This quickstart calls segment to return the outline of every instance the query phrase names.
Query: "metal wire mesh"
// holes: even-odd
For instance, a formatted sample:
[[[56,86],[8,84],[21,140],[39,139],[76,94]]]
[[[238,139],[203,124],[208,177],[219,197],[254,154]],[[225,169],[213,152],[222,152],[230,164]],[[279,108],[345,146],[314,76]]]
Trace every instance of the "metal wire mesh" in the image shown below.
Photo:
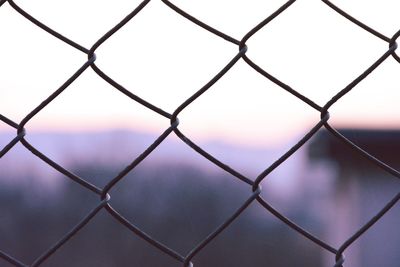
[[[333,254],[335,261],[334,267],[343,266],[345,261],[344,252],[395,205],[400,198],[400,191],[381,210],[337,248],[330,245],[287,218],[282,213],[271,206],[260,194],[262,190],[260,184],[270,173],[284,162],[303,146],[322,128],[328,129],[330,134],[364,157],[396,178],[400,178],[400,172],[376,158],[350,141],[329,124],[329,109],[338,101],[379,66],[384,61],[391,56],[400,64],[400,57],[396,53],[397,45],[396,40],[400,35],[400,30],[390,38],[364,24],[339,8],[329,1],[321,0],[333,10],[350,21],[384,42],[388,42],[389,49],[357,77],[322,106],[317,104],[305,96],[267,72],[246,55],[247,47],[246,42],[257,32],[278,16],[282,15],[296,0],[291,0],[287,2],[253,28],[239,40],[228,35],[197,19],[167,0],[161,1],[178,14],[195,24],[229,42],[238,46],[239,52],[205,85],[180,105],[171,114],[137,96],[104,73],[95,63],[96,59],[96,50],[137,15],[151,0],[146,0],[142,2],[128,15],[106,33],[88,49],[80,45],[45,25],[26,12],[16,3],[12,0],[1,0],[0,7],[6,2],[19,14],[43,30],[87,55],[88,59],[71,77],[39,105],[25,116],[19,124],[0,114],[0,120],[16,129],[17,135],[0,152],[0,157],[4,156],[15,144],[20,143],[35,155],[56,170],[100,197],[99,203],[77,224],[57,242],[30,264],[24,263],[10,255],[0,251],[0,257],[16,266],[39,266],[55,253],[58,249],[64,245],[96,216],[100,210],[104,210],[133,233],[146,241],[184,266],[193,266],[192,259],[205,247],[232,223],[251,203],[256,202],[300,235],[310,240],[323,249]],[[125,218],[111,206],[109,191],[131,171],[135,168],[158,146],[171,134],[174,134],[195,151],[211,162],[249,186],[249,197],[235,212],[191,250],[187,255],[182,255],[147,234]],[[87,68],[92,68],[101,78],[128,97],[170,121],[170,126],[141,154],[127,166],[103,188],[99,188],[59,165],[32,145],[25,139],[26,133],[25,125],[73,83]],[[257,72],[314,109],[320,113],[320,121],[307,132],[298,142],[253,180],[225,164],[210,154],[188,138],[179,128],[178,115],[208,90],[240,60],[243,60]]]

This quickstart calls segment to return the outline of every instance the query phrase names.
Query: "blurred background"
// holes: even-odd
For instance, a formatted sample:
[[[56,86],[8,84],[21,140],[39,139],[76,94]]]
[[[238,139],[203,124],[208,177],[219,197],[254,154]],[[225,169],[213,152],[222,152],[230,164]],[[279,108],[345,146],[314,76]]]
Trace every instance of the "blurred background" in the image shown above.
[[[145,232],[182,254],[186,254],[233,213],[251,195],[251,188],[205,159],[172,134],[161,145],[110,191],[113,207]],[[54,161],[99,187],[103,187],[148,147],[169,125],[169,121],[125,96],[88,69],[58,97],[28,122],[26,140]],[[225,76],[179,115],[181,131],[205,150],[234,169],[253,179],[296,143],[319,119],[319,113],[260,75],[240,60]],[[338,247],[381,209],[400,189],[398,180],[335,140],[326,131],[322,130],[264,180],[262,196],[286,216],[334,247]],[[237,54],[237,47],[187,21],[158,0],[150,3],[124,27],[98,48],[96,65],[130,91],[170,113],[205,84]],[[247,56],[267,71],[322,106],[387,51],[388,45],[334,12],[321,1],[298,1],[249,40]],[[18,143],[0,159],[0,250],[29,264],[67,232],[99,202],[97,197],[44,163]],[[0,9],[0,114],[18,123],[70,77],[86,60],[87,56],[36,27],[5,3]],[[298,234],[254,202],[237,220],[194,258],[195,266],[333,266],[334,256]],[[330,123],[354,143],[395,168],[400,164],[396,151],[400,150],[399,107],[400,65],[391,57],[330,109]],[[157,250],[119,224],[103,210],[97,217],[41,266],[180,266],[177,262]],[[16,3],[37,19],[88,49],[106,32],[137,6],[141,1],[95,1],[77,1],[21,0]],[[179,1],[173,2],[197,18],[238,39],[282,5],[284,1],[220,1]],[[400,209],[398,204],[345,252],[347,266],[358,267],[383,266],[396,267],[400,261]],[[398,1],[338,1],[333,2],[371,27],[390,37],[397,31],[400,24]],[[0,150],[16,136],[16,130],[0,121]],[[11,266],[1,259],[0,266]]]

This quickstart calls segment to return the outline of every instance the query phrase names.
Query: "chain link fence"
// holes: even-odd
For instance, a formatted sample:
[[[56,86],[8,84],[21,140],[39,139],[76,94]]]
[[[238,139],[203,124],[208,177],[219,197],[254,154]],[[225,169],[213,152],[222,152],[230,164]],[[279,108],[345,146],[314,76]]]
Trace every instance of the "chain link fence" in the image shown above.
[[[200,89],[175,109],[172,114],[148,102],[121,85],[105,73],[95,64],[96,58],[95,51],[118,31],[128,23],[134,23],[133,18],[146,7],[150,0],[143,1],[128,15],[99,39],[89,50],[40,22],[24,10],[12,0],[1,0],[0,6],[6,3],[22,16],[43,30],[83,53],[87,54],[88,59],[71,77],[39,105],[25,116],[19,124],[0,114],[0,120],[16,129],[17,134],[0,152],[0,158],[20,142],[24,147],[53,168],[99,197],[98,205],[91,210],[88,214],[56,243],[49,248],[32,263],[25,263],[0,250],[0,258],[16,266],[22,267],[29,266],[39,266],[43,263],[91,221],[101,210],[105,210],[122,225],[131,231],[133,235],[139,236],[153,246],[175,260],[183,266],[193,266],[193,258],[245,211],[251,203],[256,203],[275,216],[290,228],[332,254],[333,262],[332,266],[337,267],[344,266],[346,250],[391,209],[395,206],[400,198],[400,192],[395,195],[381,210],[338,247],[334,247],[317,237],[286,217],[278,210],[271,206],[260,194],[262,190],[260,184],[270,173],[284,162],[309,141],[321,128],[325,128],[333,136],[391,175],[400,178],[400,172],[381,161],[359,147],[349,140],[329,124],[329,109],[338,101],[355,87],[389,57],[393,57],[400,64],[400,57],[396,53],[397,45],[396,40],[400,35],[400,31],[396,32],[392,37],[388,37],[364,24],[329,1],[321,0],[331,9],[382,41],[388,43],[388,50],[382,55],[357,77],[322,106],[321,106],[270,74],[245,54],[248,49],[246,42],[261,29],[265,27],[278,16],[284,16],[285,11],[296,1],[292,0],[287,2],[253,28],[239,40],[220,31],[190,15],[168,0],[161,0],[164,4],[184,18],[230,43],[237,45],[239,51],[225,66]],[[182,255],[160,242],[143,231],[113,208],[110,202],[111,197],[110,190],[135,168],[158,146],[171,134],[174,134],[188,146],[218,167],[229,173],[249,186],[249,197],[239,208],[216,229],[207,236],[186,255]],[[25,125],[73,83],[87,68],[92,68],[101,78],[128,97],[170,121],[170,126],[141,154],[127,166],[103,188],[99,188],[61,166],[38,150],[25,139],[26,133]],[[283,89],[282,93],[290,93],[299,100],[307,104],[320,114],[320,119],[298,142],[254,179],[249,178],[220,161],[187,137],[179,128],[179,114],[208,90],[212,90],[213,85],[233,67],[239,60],[243,60],[257,72]]]

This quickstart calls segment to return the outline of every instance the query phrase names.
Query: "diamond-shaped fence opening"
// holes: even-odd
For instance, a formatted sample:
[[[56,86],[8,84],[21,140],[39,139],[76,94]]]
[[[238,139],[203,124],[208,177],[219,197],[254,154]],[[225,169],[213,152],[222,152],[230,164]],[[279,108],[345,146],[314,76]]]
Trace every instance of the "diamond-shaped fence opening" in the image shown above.
[[[151,2],[141,13],[115,34],[114,38],[108,39],[98,50],[97,66],[110,76],[119,82],[131,91],[165,110],[172,112],[177,106],[194,93],[230,60],[237,52],[237,47],[233,45],[227,45],[225,41],[220,38],[179,16],[170,16],[175,13],[161,2]],[[157,17],[157,22],[152,21]],[[176,25],[172,29],[171,24]]]
[[[251,60],[266,71],[290,85],[299,92],[321,105],[328,100],[357,75],[361,73],[374,60],[387,50],[387,44],[376,38],[371,38],[370,34],[356,25],[348,23],[346,19],[335,13],[318,0],[301,4],[297,3],[292,6],[268,26],[263,28],[254,35],[247,43],[252,47],[246,54]],[[341,65],[346,61],[346,69]],[[314,12],[309,12],[310,8]]]
[[[2,0],[0,4],[1,9],[7,8],[8,12],[12,12],[28,23],[32,23],[41,30],[41,35],[53,38],[57,38],[59,43],[64,41],[64,45],[70,45],[69,49],[86,54],[87,58],[83,59],[73,72],[68,74],[55,88],[49,88],[50,93],[38,100],[34,100],[35,104],[29,107],[28,111],[24,110],[21,121],[15,122],[2,115],[0,120],[14,129],[16,133],[14,139],[5,144],[5,148],[0,149],[0,158],[7,156],[16,144],[33,153],[36,160],[39,160],[54,172],[63,174],[68,181],[83,190],[87,194],[96,199],[96,203],[89,207],[80,218],[73,227],[68,224],[68,231],[64,231],[55,239],[51,235],[51,244],[43,251],[27,257],[14,254],[10,249],[0,247],[0,258],[9,265],[22,267],[29,266],[42,266],[59,265],[51,262],[53,257],[65,250],[71,249],[70,244],[82,240],[82,235],[93,227],[95,220],[101,216],[105,216],[113,221],[114,225],[124,229],[126,233],[116,232],[116,236],[109,236],[104,239],[96,239],[100,236],[104,235],[105,229],[99,229],[108,225],[103,223],[101,228],[97,226],[98,236],[92,234],[88,237],[95,239],[88,243],[89,249],[79,254],[84,258],[79,263],[75,262],[70,264],[85,265],[111,266],[118,261],[108,263],[101,260],[96,254],[96,246],[100,246],[100,243],[96,244],[97,240],[110,249],[114,247],[122,246],[128,239],[135,238],[158,253],[147,254],[147,258],[141,254],[141,246],[137,250],[135,245],[126,245],[132,247],[132,252],[136,257],[133,264],[139,266],[149,264],[146,259],[163,255],[178,266],[185,266],[210,265],[217,264],[200,257],[206,252],[213,254],[218,248],[218,239],[231,231],[235,231],[235,226],[241,222],[244,216],[248,217],[250,213],[259,220],[263,220],[263,216],[275,217],[278,227],[286,228],[290,235],[297,237],[293,242],[301,242],[314,245],[312,251],[317,247],[329,255],[332,266],[341,267],[346,265],[346,259],[345,254],[349,251],[352,255],[349,262],[351,265],[360,264],[366,266],[363,261],[366,250],[355,245],[360,239],[368,236],[368,230],[383,221],[385,217],[397,203],[400,198],[400,190],[391,188],[392,195],[384,197],[378,208],[373,209],[372,213],[368,209],[368,216],[363,217],[362,224],[356,224],[354,228],[350,227],[351,231],[346,231],[346,224],[336,224],[335,220],[330,224],[331,230],[331,235],[337,231],[346,234],[338,243],[333,242],[328,238],[323,239],[317,234],[302,227],[304,219],[301,214],[285,216],[283,211],[278,208],[274,208],[264,195],[262,186],[268,187],[268,177],[279,167],[285,168],[285,162],[292,157],[300,149],[308,145],[314,136],[329,135],[353,152],[344,154],[342,150],[337,152],[338,147],[327,141],[319,140],[320,144],[314,144],[315,154],[324,157],[331,157],[338,162],[345,160],[353,153],[364,158],[374,169],[379,167],[381,172],[388,176],[392,176],[397,184],[400,177],[396,164],[390,160],[386,161],[373,153],[368,146],[359,146],[357,141],[346,137],[346,130],[342,133],[330,125],[331,108],[339,104],[346,95],[357,88],[369,75],[381,67],[381,64],[389,59],[400,64],[400,58],[396,53],[397,45],[396,41],[400,35],[400,31],[392,33],[388,36],[379,32],[355,18],[327,0],[317,3],[325,8],[325,12],[331,12],[337,16],[341,16],[341,19],[359,31],[363,31],[372,38],[379,40],[386,48],[378,52],[374,52],[377,56],[362,65],[358,71],[351,75],[351,80],[342,81],[336,74],[332,73],[335,81],[341,80],[344,85],[334,90],[322,98],[325,103],[313,102],[313,97],[306,93],[291,82],[287,83],[283,75],[276,73],[279,77],[274,77],[275,73],[269,73],[268,64],[259,64],[256,56],[248,56],[247,51],[252,49],[253,37],[256,44],[257,35],[267,30],[272,23],[280,23],[278,17],[287,15],[295,0],[290,0],[284,3],[274,11],[269,12],[253,28],[249,27],[243,36],[231,36],[207,23],[187,12],[176,4],[167,0],[151,4],[149,0],[145,0],[126,12],[119,22],[115,21],[115,26],[106,31],[90,46],[80,44],[80,40],[70,40],[68,36],[76,37],[60,30],[64,27],[51,25],[51,18],[47,17],[42,23],[38,10],[27,8],[28,12],[14,0]],[[180,125],[184,123],[183,114],[192,112],[190,107],[203,98],[203,94],[211,95],[213,90],[217,89],[217,83],[233,74],[237,64],[248,64],[250,68],[262,78],[267,79],[275,84],[273,89],[283,94],[291,94],[293,98],[308,109],[315,112],[315,119],[310,125],[307,132],[296,140],[291,146],[275,157],[273,162],[268,164],[257,175],[250,177],[236,170],[234,166],[227,165],[221,157],[210,154],[181,129]],[[128,178],[134,178],[134,175],[130,177],[136,168],[140,168],[148,156],[156,151],[171,136],[176,136],[179,143],[187,148],[192,153],[196,154],[225,173],[229,174],[231,179],[247,188],[246,196],[222,218],[217,219],[219,224],[204,228],[207,233],[199,238],[195,244],[189,242],[185,245],[185,249],[178,249],[168,244],[173,243],[182,245],[177,238],[176,229],[171,228],[170,235],[160,238],[158,234],[151,235],[136,223],[134,216],[127,218],[115,208],[112,200],[114,195],[118,193],[118,187]],[[130,158],[128,163],[118,169],[117,174],[107,178],[101,177],[88,180],[84,178],[85,170],[78,170],[76,174],[60,163],[53,160],[45,154],[43,147],[32,145],[29,141],[29,125],[52,105],[61,102],[64,93],[73,93],[77,102],[83,103],[89,110],[95,101],[96,103],[97,92],[93,91],[90,96],[82,98],[81,92],[71,90],[74,85],[79,83],[80,79],[90,72],[98,79],[102,79],[111,86],[114,93],[146,108],[148,112],[160,117],[166,123],[158,137],[154,137],[147,147],[143,148],[140,153]],[[124,31],[129,26],[135,25],[135,15],[144,15],[146,9],[156,9],[154,5],[165,7],[165,16],[178,16],[186,30],[201,31],[202,36],[211,35],[215,38],[219,38],[219,42],[226,42],[227,49],[231,50],[233,46],[237,46],[237,50],[222,64],[216,65],[213,53],[205,53],[210,59],[202,60],[211,64],[212,73],[199,86],[199,80],[191,88],[187,88],[189,83],[187,78],[184,87],[185,94],[179,93],[179,100],[168,107],[172,110],[165,110],[159,106],[159,101],[152,103],[151,94],[146,95],[135,88],[133,82],[127,85],[116,75],[109,75],[108,67],[101,68],[96,65],[97,57],[101,57],[101,47],[118,36],[118,32]],[[273,237],[260,234],[254,235],[245,242],[246,246],[241,246],[241,237],[244,241],[248,234],[238,233],[236,239],[232,233],[229,242],[239,244],[239,246],[225,247],[218,252],[218,257],[224,256],[227,260],[223,259],[221,264],[228,266],[237,266],[231,260],[229,253],[239,256],[242,260],[237,262],[238,266],[244,266],[248,264],[244,260],[248,254],[252,256],[264,252],[252,253],[254,244]],[[288,260],[295,254],[299,257],[304,256],[303,266],[309,265],[310,257],[284,246],[288,243],[285,235],[275,237],[276,242],[267,244],[266,250],[273,255],[277,253],[281,256],[265,264],[279,266],[283,261]],[[340,179],[344,177],[350,177],[350,179],[338,184],[334,189],[339,197],[346,192],[350,192],[350,197],[358,198],[354,201],[362,201],[362,197],[353,192],[352,181],[354,175],[358,175],[357,168],[368,168],[356,165],[351,168],[343,168],[338,171]],[[201,183],[191,188],[196,182],[186,179],[185,183],[181,182],[176,183],[182,185],[183,191],[176,191],[178,195],[173,197],[174,201],[178,201],[176,208],[183,212],[191,205],[185,205],[185,201],[192,197],[196,197],[196,192],[191,194],[190,190],[201,188]],[[335,210],[343,223],[343,217],[352,216],[351,211],[344,202],[345,198],[341,198],[339,202],[339,207]],[[155,183],[145,189],[148,198],[157,195],[162,188]],[[175,39],[169,40],[169,34],[162,32],[157,35],[165,36],[164,40],[151,45],[151,49],[156,49],[163,46],[163,42],[174,43]],[[23,94],[16,103],[12,103],[13,108],[24,109],[26,104],[24,97],[29,98],[29,94]],[[301,29],[297,29],[296,34],[297,38],[303,38],[308,39],[306,34],[302,34],[302,31],[307,31],[306,26],[309,21],[305,20],[306,25],[299,23]],[[169,78],[176,79],[178,84],[185,74],[182,70],[176,75],[165,75]],[[311,3],[304,3],[300,1],[296,4],[298,11],[302,4],[304,8],[301,12],[307,17],[307,6]],[[90,12],[96,13],[96,6],[91,5],[87,17],[90,23],[101,24],[91,21]],[[296,58],[290,56],[283,65],[296,65]],[[50,231],[42,234],[38,233],[36,239],[48,240]],[[321,34],[325,36],[332,26],[322,26]],[[213,206],[206,201],[197,200],[211,211]],[[0,84],[6,93],[12,81],[8,81],[4,85]],[[238,122],[240,128],[248,127],[246,120]],[[29,40],[25,43],[16,45],[16,50],[20,49],[21,45],[30,47]],[[72,199],[66,204],[59,205],[60,211],[68,207],[68,203],[73,203]],[[389,138],[386,142],[394,142],[390,144],[395,150],[396,136],[393,140]],[[225,185],[220,183],[215,185],[215,194],[219,195],[218,188]],[[133,75],[149,75],[141,73],[141,68],[137,68]],[[311,75],[303,78],[314,81],[318,78]],[[189,56],[197,51],[188,50],[182,50]],[[47,72],[42,75],[47,79],[53,78],[51,74]],[[75,198],[73,192],[67,190],[67,197]],[[251,88],[238,88],[246,92],[251,95]],[[180,52],[165,50],[171,60],[171,54]],[[123,66],[116,66],[125,70],[133,59]],[[174,218],[166,216],[169,222],[174,226]],[[131,43],[134,51],[135,42],[141,42],[141,37]],[[321,54],[310,53],[309,57],[320,57]],[[0,65],[7,70],[7,65],[16,62],[10,62]],[[323,85],[331,87],[329,80],[325,80]],[[164,95],[170,88],[156,88],[162,90]],[[321,65],[330,63],[318,58]],[[130,184],[124,183],[127,188],[135,186],[134,183]],[[112,240],[117,236],[124,235],[123,239]],[[249,220],[244,220],[247,227],[251,228]],[[251,207],[257,207],[259,213],[253,212]],[[37,222],[38,227],[46,227],[43,223]],[[157,69],[151,78],[157,79]],[[358,259],[353,259],[353,254],[361,255]],[[43,220],[51,221],[51,218],[38,217]],[[23,88],[27,92],[35,87]],[[272,129],[276,126],[272,123],[268,123]],[[229,94],[226,94],[226,101],[229,102]],[[183,222],[176,222],[175,226],[179,226]],[[145,50],[147,46],[141,46],[141,50]],[[25,73],[20,73],[22,81]],[[226,103],[216,103],[223,107]],[[279,109],[274,116],[279,117]],[[9,29],[15,25],[6,25]],[[301,68],[304,64],[299,64],[297,68]],[[103,174],[99,168],[99,177]],[[164,223],[161,217],[158,223]],[[210,44],[206,49],[213,49]],[[244,83],[251,87],[251,82]],[[249,14],[240,14],[244,16],[252,16]],[[62,66],[63,62],[55,61]],[[285,53],[285,51],[278,51],[276,53]],[[353,59],[346,56],[347,61]],[[4,222],[4,219],[0,218],[0,223]],[[175,34],[174,29],[168,29]],[[340,39],[340,33],[335,37]],[[297,46],[294,41],[291,46]],[[149,72],[147,67],[143,72]],[[70,104],[72,110],[75,104]],[[303,203],[305,209],[308,203]],[[140,27],[147,27],[142,23]],[[158,96],[163,94],[159,93],[154,93]],[[139,203],[145,207],[146,203]],[[90,259],[85,257],[91,254]],[[121,11],[116,7],[117,13]],[[58,71],[55,66],[53,71]],[[167,87],[173,86],[172,82]],[[376,88],[379,93],[381,88]],[[151,18],[155,21],[159,18]],[[296,20],[290,23],[296,24]],[[136,51],[137,54],[144,51]],[[207,70],[207,76],[211,71]],[[258,124],[264,124],[261,120]],[[100,179],[102,183],[96,183]],[[150,213],[151,207],[147,207]],[[153,52],[147,51],[148,55]],[[133,33],[132,39],[136,37]],[[344,43],[349,42],[347,38]],[[210,251],[214,245],[215,249]],[[272,40],[278,43],[279,40]],[[108,21],[103,24],[108,25]],[[168,73],[173,71],[168,69]],[[368,179],[363,182],[368,183]],[[76,251],[71,253],[76,255]],[[213,113],[217,112],[214,108]],[[63,117],[58,119],[62,121]],[[387,256],[394,258],[396,256]],[[168,173],[165,168],[164,172]],[[321,129],[325,129],[323,133]],[[160,201],[168,201],[163,199]],[[201,220],[201,216],[197,220]]]

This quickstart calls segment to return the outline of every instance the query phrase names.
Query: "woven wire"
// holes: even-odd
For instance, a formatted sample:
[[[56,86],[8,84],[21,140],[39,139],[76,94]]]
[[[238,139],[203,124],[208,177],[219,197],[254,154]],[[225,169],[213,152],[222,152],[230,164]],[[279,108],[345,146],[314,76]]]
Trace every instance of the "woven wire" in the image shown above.
[[[395,177],[400,179],[400,172],[376,158],[349,140],[329,124],[329,109],[338,101],[355,87],[382,63],[391,56],[400,64],[400,57],[396,53],[397,45],[396,40],[400,35],[400,29],[392,37],[388,37],[373,29],[353,17],[329,1],[321,1],[339,14],[389,45],[387,51],[350,83],[336,94],[322,106],[317,104],[288,85],[278,79],[259,66],[245,54],[248,48],[246,42],[257,32],[268,25],[272,20],[281,15],[293,4],[295,0],[288,1],[253,28],[239,40],[228,35],[197,19],[167,0],[161,1],[178,14],[195,24],[223,39],[238,46],[238,52],[212,79],[175,109],[171,114],[139,97],[108,76],[95,64],[96,58],[95,51],[105,42],[135,17],[151,0],[146,0],[142,2],[122,20],[105,34],[88,49],[78,44],[42,23],[25,11],[12,0],[1,0],[0,7],[6,2],[17,12],[43,30],[87,55],[88,60],[63,84],[39,105],[25,116],[19,124],[0,114],[0,120],[16,129],[17,134],[5,147],[0,150],[0,158],[13,148],[15,144],[20,143],[40,159],[58,171],[95,194],[99,196],[99,203],[77,224],[57,242],[30,264],[25,263],[0,250],[0,257],[13,265],[21,267],[32,266],[39,266],[55,253],[58,249],[64,245],[96,216],[100,210],[104,210],[133,233],[164,253],[179,262],[184,266],[193,266],[192,259],[246,210],[252,202],[256,202],[297,233],[310,240],[323,249],[333,254],[335,261],[334,267],[342,267],[345,261],[344,252],[369,229],[387,213],[400,200],[400,192],[395,195],[381,210],[337,248],[335,248],[289,219],[269,204],[260,194],[262,190],[260,184],[270,173],[283,163],[310,140],[321,128],[327,129],[332,136],[339,140],[374,164]],[[158,146],[171,134],[173,133],[192,149],[217,166],[243,182],[249,185],[249,197],[235,212],[191,250],[187,255],[182,255],[150,236],[121,215],[110,203],[110,190],[135,168]],[[25,125],[73,83],[87,68],[92,68],[101,78],[128,97],[170,121],[170,126],[144,151],[115,177],[108,182],[103,188],[99,188],[61,166],[45,155],[32,145],[25,139],[26,133]],[[241,59],[257,72],[320,113],[320,121],[316,124],[292,147],[262,172],[253,180],[238,172],[210,154],[188,138],[179,128],[178,115],[208,90]]]

